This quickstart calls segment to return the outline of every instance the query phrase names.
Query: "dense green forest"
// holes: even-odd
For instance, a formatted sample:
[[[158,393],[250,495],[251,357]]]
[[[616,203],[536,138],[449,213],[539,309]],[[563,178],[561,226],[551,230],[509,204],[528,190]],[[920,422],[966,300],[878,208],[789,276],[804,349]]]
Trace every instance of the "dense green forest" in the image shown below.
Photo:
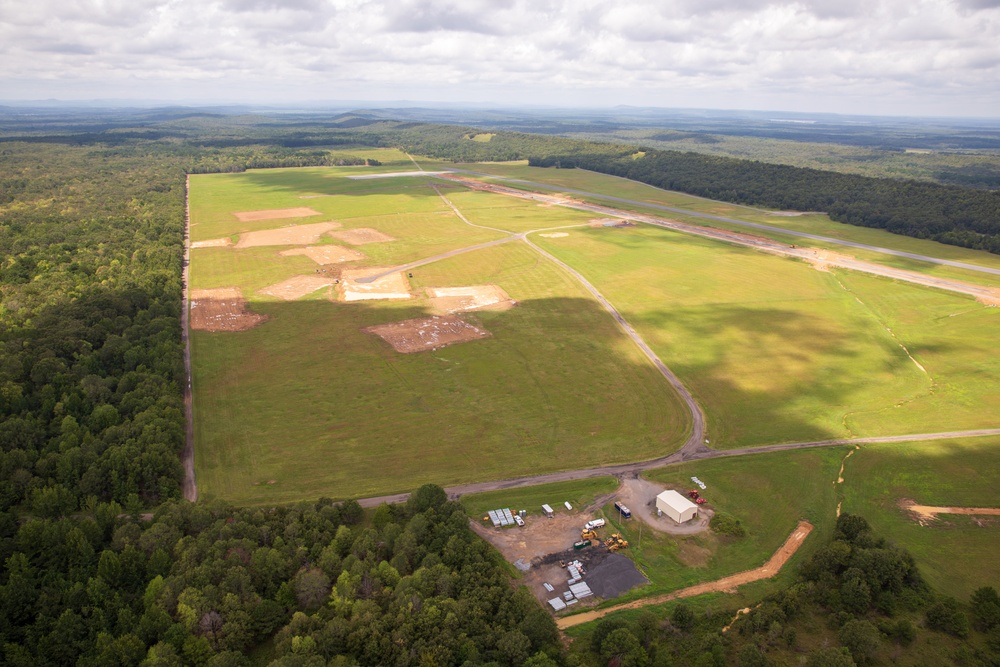
[[[184,441],[181,282],[186,173],[361,162],[349,152],[364,146],[393,146],[452,160],[532,159],[617,164],[635,148],[500,131],[488,142],[469,141],[468,128],[376,121],[351,115],[331,119],[243,117],[172,111],[22,119],[0,117],[0,563],[0,665],[412,665],[432,665],[680,664],[683,655],[710,664],[749,664],[751,651],[691,630],[628,631],[644,646],[633,664],[599,643],[593,654],[562,651],[551,619],[526,592],[515,587],[499,555],[469,531],[464,513],[435,486],[419,490],[407,505],[363,513],[356,503],[319,502],[287,508],[244,508],[179,502]],[[886,634],[894,610],[937,609],[909,569],[899,585],[854,576],[880,560],[862,561],[860,549],[881,549],[892,564],[906,566],[906,556],[844,530],[834,570],[813,567],[795,594],[839,612],[845,590],[870,603],[866,612],[858,601],[848,610]],[[975,616],[966,664],[997,664],[977,628],[997,625]],[[947,602],[918,623],[945,628],[964,617],[961,608]],[[972,609],[989,609],[995,596],[986,591]],[[864,178],[860,188],[895,187]],[[653,170],[673,168],[669,154]],[[779,182],[754,190],[763,198]]]
[[[884,229],[891,232],[1000,254],[1000,192],[996,192],[904,180],[882,179],[722,157],[672,151],[646,151],[643,156],[635,158],[630,154],[613,155],[603,151],[595,155],[556,154],[530,160],[531,165],[545,167],[582,168],[632,179],[662,188],[729,202],[786,210],[827,212],[833,220],[855,225]]]

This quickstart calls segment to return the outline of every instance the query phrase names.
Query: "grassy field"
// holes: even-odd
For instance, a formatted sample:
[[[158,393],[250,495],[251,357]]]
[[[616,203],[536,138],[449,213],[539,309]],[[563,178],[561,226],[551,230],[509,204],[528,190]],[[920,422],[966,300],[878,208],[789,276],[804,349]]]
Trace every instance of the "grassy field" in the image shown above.
[[[1000,560],[995,555],[1000,540],[1000,518],[944,515],[928,526],[921,526],[898,505],[901,499],[910,499],[927,506],[1000,507],[1000,437],[921,443],[904,443],[864,446],[846,462],[843,510],[865,516],[877,532],[913,554],[926,580],[938,591],[966,601],[975,588],[1000,582]]]
[[[763,565],[784,542],[801,519],[809,520],[816,528],[790,563],[775,580],[753,584],[754,596],[794,580],[795,566],[831,535],[835,521],[836,491],[833,483],[847,449],[842,447],[829,448],[687,463],[647,472],[643,477],[683,489],[692,487],[691,476],[698,476],[708,487],[703,493],[713,509],[735,515],[749,532],[745,538],[721,536],[710,531],[692,536],[673,536],[653,531],[636,518],[621,522],[610,503],[605,509],[605,515],[630,543],[627,553],[650,579],[653,585],[631,595],[637,597],[675,590],[697,583],[709,581]],[[651,510],[632,507],[633,512]]]
[[[561,238],[531,237],[540,245],[577,268],[617,306],[670,368],[677,372],[707,413],[712,446],[724,448],[858,435],[898,434],[995,426],[1000,399],[1000,341],[981,332],[1000,326],[1000,311],[953,294],[850,272],[820,272],[801,262],[642,225],[632,229],[578,229]],[[923,372],[907,355],[901,343],[925,366]]]
[[[282,502],[322,496],[357,497],[407,490],[426,482],[453,484],[657,457],[675,450],[690,429],[686,413],[672,390],[607,315],[574,280],[519,241],[454,257],[414,271],[411,290],[421,296],[425,287],[498,284],[519,304],[509,311],[482,311],[466,317],[491,331],[491,338],[419,354],[401,355],[360,328],[429,314],[424,297],[398,302],[331,302],[323,291],[300,301],[282,302],[255,292],[284,278],[314,271],[310,259],[278,256],[279,248],[205,248],[192,251],[192,287],[240,287],[253,309],[271,317],[260,328],[238,333],[192,332],[198,489],[205,498],[219,497],[243,503]],[[363,182],[379,192],[301,200],[295,192],[342,192],[357,187],[357,181],[340,182],[338,168],[192,177],[192,217],[202,231],[195,239],[226,236],[243,230],[230,211],[308,205],[328,213],[302,221],[338,220],[347,228],[370,226],[396,237],[398,241],[361,246],[369,264],[389,265],[504,236],[463,224],[431,188],[409,189],[417,179],[389,179]],[[535,206],[519,206],[508,228],[519,229],[534,221],[541,227],[578,222],[579,216]],[[496,214],[497,202],[482,198],[460,202],[473,223]],[[259,229],[301,222],[281,220],[255,226]],[[341,206],[356,217],[341,216]]]
[[[489,510],[507,506],[513,510],[526,509],[529,516],[542,516],[541,505],[545,504],[562,509],[562,502],[570,502],[575,509],[582,509],[593,503],[596,498],[614,492],[619,486],[618,479],[611,477],[599,477],[577,481],[544,484],[514,489],[507,489],[462,496],[461,502],[470,517],[479,521]]]
[[[838,223],[821,213],[796,216],[781,216],[759,209],[716,201],[661,189],[637,182],[588,171],[563,169],[543,169],[520,164],[475,164],[467,167],[475,171],[547,184],[557,188],[566,188],[668,206],[835,238],[940,258],[1000,269],[1000,256],[987,253],[894,234],[881,230]],[[583,200],[705,226],[719,227],[772,238],[784,242],[845,252],[861,259],[938,276],[1000,287],[1000,277],[857,249],[850,249],[831,243],[802,239],[778,233],[753,230],[733,224],[681,215],[594,197],[576,197]],[[453,164],[420,160],[421,165],[428,169],[453,168]],[[510,187],[534,189],[528,186],[505,182]]]

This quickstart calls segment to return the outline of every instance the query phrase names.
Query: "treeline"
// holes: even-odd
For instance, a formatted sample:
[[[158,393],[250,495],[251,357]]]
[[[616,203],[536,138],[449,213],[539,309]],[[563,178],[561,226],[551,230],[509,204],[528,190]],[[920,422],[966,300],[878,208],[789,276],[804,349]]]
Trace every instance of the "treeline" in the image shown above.
[[[150,521],[124,515],[116,503],[95,505],[88,517],[3,524],[0,544],[6,564],[0,594],[0,663],[18,667],[79,665],[85,667],[205,665],[211,667],[249,665],[256,648],[268,642],[274,667],[342,665],[553,665],[561,653],[554,621],[525,590],[513,592],[501,557],[469,529],[465,512],[436,486],[418,489],[406,505],[379,507],[368,523],[356,502],[337,505],[327,500],[290,508],[259,509],[177,502],[163,504]]]
[[[184,213],[184,174],[179,162],[148,150],[131,150],[127,155],[113,149],[59,145],[5,144],[0,151],[0,263],[0,510],[19,509],[31,515],[53,517],[71,514],[87,504],[114,500],[128,507],[150,505],[179,495],[184,427],[181,387],[184,382],[180,325],[182,244]]]
[[[722,157],[672,151],[646,151],[642,157],[634,158],[629,154],[552,154],[531,159],[529,164],[542,167],[581,168],[628,178],[662,188],[729,202],[786,210],[827,212],[833,220],[849,224],[884,229],[891,232],[1000,254],[1000,193],[923,182],[875,178]]]
[[[804,564],[797,582],[764,600],[745,614],[698,614],[686,603],[677,604],[664,619],[648,611],[628,619],[618,616],[601,621],[588,636],[574,643],[568,662],[583,665],[616,665],[620,667],[652,667],[682,665],[765,667],[773,665],[805,665],[809,667],[850,667],[880,664],[915,664],[1000,665],[1000,598],[991,586],[977,590],[967,607],[952,598],[936,596],[923,582],[911,555],[874,534],[864,518],[845,514],[838,518],[835,536]]]

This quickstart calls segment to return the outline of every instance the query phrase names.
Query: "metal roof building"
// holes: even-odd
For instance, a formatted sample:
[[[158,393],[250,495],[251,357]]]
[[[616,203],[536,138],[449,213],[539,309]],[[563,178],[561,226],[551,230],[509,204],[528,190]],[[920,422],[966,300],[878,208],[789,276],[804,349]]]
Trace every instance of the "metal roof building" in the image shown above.
[[[698,513],[698,506],[682,495],[674,490],[667,490],[656,496],[656,508],[678,523],[683,523],[696,517]]]

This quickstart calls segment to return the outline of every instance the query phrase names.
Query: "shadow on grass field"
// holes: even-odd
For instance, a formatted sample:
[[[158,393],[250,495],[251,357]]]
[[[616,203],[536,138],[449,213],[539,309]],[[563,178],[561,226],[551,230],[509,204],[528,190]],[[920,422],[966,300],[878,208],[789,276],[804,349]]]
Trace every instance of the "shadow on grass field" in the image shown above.
[[[271,319],[253,330],[235,333],[192,332],[197,474],[201,496],[246,503],[282,502],[326,496],[338,498],[368,496],[403,491],[428,482],[449,485],[655,458],[676,450],[689,432],[689,418],[672,389],[594,302],[583,298],[526,299],[509,311],[483,311],[463,316],[491,333],[491,337],[416,354],[401,354],[361,328],[430,314],[415,302],[375,305],[317,300],[287,303],[259,302],[252,307]],[[515,280],[506,287],[517,293]]]
[[[843,510],[866,517],[876,532],[913,554],[924,577],[939,592],[965,599],[978,587],[996,584],[1000,579],[1000,560],[996,555],[1000,537],[1000,518],[945,515],[923,527],[898,504],[905,498],[931,506],[1000,507],[1000,437],[918,443],[900,443],[863,446],[846,462]]]

